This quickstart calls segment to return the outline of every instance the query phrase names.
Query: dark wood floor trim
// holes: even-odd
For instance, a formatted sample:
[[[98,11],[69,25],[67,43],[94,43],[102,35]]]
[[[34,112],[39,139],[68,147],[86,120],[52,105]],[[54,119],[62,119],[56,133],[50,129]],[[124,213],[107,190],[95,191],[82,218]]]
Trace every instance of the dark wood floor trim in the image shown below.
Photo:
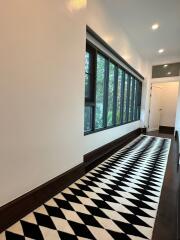
[[[180,137],[178,131],[175,131],[175,138],[177,142],[178,146],[178,151],[180,151],[179,147],[180,141]]]
[[[4,231],[6,229],[14,223],[41,205],[48,200],[71,184],[80,177],[84,175],[85,171],[84,164],[82,163],[77,166],[64,173],[57,177],[40,186],[33,190],[3,206],[0,209],[0,232]]]
[[[177,201],[178,211],[177,226],[178,231],[177,235],[177,239],[180,240],[180,171],[179,174],[179,182],[178,197]]]
[[[134,139],[141,133],[141,129],[140,128],[136,130],[127,134],[107,144],[84,155],[84,161],[87,165],[91,164],[95,162],[98,163],[110,156],[114,153],[119,149],[121,148]]]
[[[42,185],[31,191],[5,205],[0,208],[0,233],[6,229],[20,219],[38,207],[58,193],[67,187],[75,181],[93,168],[98,164],[115,152],[127,144],[135,138],[141,133],[141,129],[138,129],[130,133],[97,149],[92,152],[85,155],[84,158],[84,162],[55,178]]]
[[[161,133],[174,134],[175,128],[174,127],[164,126],[159,126],[159,132]]]
[[[180,152],[180,147],[179,149],[180,143],[180,139],[179,139],[180,137],[178,133],[178,131],[176,131],[175,134],[175,138],[177,142],[178,150],[178,169],[179,175],[178,173],[179,179],[179,184],[178,195],[177,204],[178,208],[177,221],[177,228],[178,230],[177,235],[177,239],[180,240],[180,170],[179,166]]]

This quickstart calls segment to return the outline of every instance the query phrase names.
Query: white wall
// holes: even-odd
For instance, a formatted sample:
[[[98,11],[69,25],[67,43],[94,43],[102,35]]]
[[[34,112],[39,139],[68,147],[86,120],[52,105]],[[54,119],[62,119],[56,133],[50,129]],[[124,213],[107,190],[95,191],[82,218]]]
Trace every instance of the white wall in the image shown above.
[[[122,28],[111,21],[111,16],[104,4],[104,0],[88,0],[88,12],[78,6],[84,1],[62,0],[38,0],[34,1],[14,0],[1,1],[0,13],[1,17],[0,26],[1,39],[0,50],[0,111],[1,115],[0,126],[0,206],[16,198],[42,184],[83,161],[83,154],[107,143],[143,125],[146,118],[147,91],[150,77],[150,68],[148,63],[140,56]],[[142,110],[141,123],[140,121],[87,136],[83,136],[84,90],[84,62],[86,33],[85,32],[86,23],[96,31],[101,37],[105,38],[114,49],[121,55],[138,71],[146,78],[143,84]],[[74,2],[78,3],[70,6]]]
[[[1,40],[0,47],[0,158],[0,206],[10,201],[80,163],[83,158],[83,150],[82,146],[83,132],[84,88],[84,63],[85,41],[85,9],[80,9],[75,11],[68,5],[70,1],[66,0],[38,0],[34,1],[14,0],[1,1],[0,14],[1,18],[0,25]]]
[[[178,96],[177,105],[176,120],[176,129],[180,131],[180,88],[179,86]]]
[[[149,86],[151,71],[151,67],[149,63],[144,59],[140,56],[136,48],[128,37],[124,29],[119,25],[118,25],[108,8],[107,1],[101,0],[89,0],[87,7],[87,24],[115,50],[131,65],[145,77],[145,79],[143,82],[142,107],[141,121],[139,121],[122,126],[89,135],[84,137],[84,153],[89,152],[109,142],[142,126],[147,125],[147,111],[148,97],[147,91],[149,90]]]
[[[151,83],[171,83],[175,81],[179,84],[178,91],[177,103],[176,110],[175,128],[175,130],[177,130],[179,134],[179,139],[180,137],[180,78],[179,76],[177,77],[173,77],[159,78],[153,79],[152,78]],[[180,143],[180,138],[179,141]],[[179,147],[180,149],[180,146]]]
[[[179,87],[178,95],[177,106],[176,118],[175,129],[178,131],[179,135],[179,144],[180,142],[180,85]],[[179,145],[179,149],[180,151],[180,147]]]
[[[145,117],[146,121],[144,122],[146,122],[146,126],[148,126],[149,118],[150,101],[150,97],[151,87],[152,84],[160,83],[164,83],[179,82],[180,84],[180,77],[178,76],[176,77],[172,77],[158,78],[154,78],[152,79],[151,77],[150,81],[147,81],[147,91],[144,93],[147,94],[146,99],[146,103],[145,107],[146,111]]]
[[[171,82],[167,83],[153,84],[161,88],[161,109],[162,109],[160,113],[160,126],[166,126],[173,127],[175,126],[176,112],[177,102],[179,83],[177,82]]]

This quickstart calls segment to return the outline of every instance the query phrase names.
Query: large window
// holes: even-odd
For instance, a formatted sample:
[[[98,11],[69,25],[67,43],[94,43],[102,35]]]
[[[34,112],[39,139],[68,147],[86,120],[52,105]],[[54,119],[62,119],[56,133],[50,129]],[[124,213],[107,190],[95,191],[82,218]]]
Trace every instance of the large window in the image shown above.
[[[140,119],[141,100],[142,82],[134,75],[114,61],[108,56],[98,49],[91,43],[87,42],[85,60],[85,100],[84,123],[84,128],[85,134],[91,133],[102,130],[136,121]]]

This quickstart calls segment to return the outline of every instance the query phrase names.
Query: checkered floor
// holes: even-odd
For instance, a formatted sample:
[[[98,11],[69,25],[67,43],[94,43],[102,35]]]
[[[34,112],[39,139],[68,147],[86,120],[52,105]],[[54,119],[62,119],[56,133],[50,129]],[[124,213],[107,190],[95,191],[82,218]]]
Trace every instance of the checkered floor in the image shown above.
[[[151,239],[155,220],[168,157],[170,145],[170,139],[166,139],[142,135],[98,166],[63,191],[23,218],[0,235],[0,240],[28,240],[32,239],[41,240],[78,240],[92,239],[105,240],[136,240]]]

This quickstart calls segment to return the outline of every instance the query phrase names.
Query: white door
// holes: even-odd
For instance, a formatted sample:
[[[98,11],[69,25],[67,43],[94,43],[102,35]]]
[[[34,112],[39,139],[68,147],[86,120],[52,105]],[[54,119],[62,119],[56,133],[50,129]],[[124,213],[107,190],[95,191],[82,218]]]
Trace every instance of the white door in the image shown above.
[[[160,87],[152,85],[150,104],[150,108],[149,125],[149,131],[152,131],[159,130],[160,119],[161,103],[161,91],[162,91]]]

